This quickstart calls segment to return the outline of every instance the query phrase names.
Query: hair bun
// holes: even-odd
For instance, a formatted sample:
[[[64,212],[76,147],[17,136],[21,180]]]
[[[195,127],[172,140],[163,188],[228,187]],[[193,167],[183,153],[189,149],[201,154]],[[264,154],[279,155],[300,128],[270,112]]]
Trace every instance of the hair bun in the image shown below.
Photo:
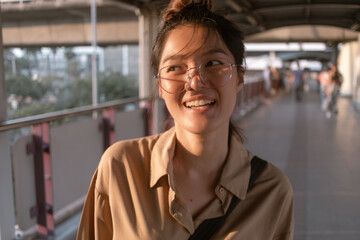
[[[201,5],[209,10],[212,10],[212,0],[171,0],[163,14],[163,21],[166,22],[170,20],[179,12],[188,5],[195,4]]]

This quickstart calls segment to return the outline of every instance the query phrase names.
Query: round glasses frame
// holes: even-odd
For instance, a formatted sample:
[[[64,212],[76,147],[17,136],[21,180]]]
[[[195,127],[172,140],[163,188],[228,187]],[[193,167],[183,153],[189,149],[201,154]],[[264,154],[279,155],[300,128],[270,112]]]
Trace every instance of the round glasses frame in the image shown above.
[[[233,71],[232,67],[237,67],[240,65],[230,63],[226,61],[226,63],[219,64],[217,65],[207,66],[203,63],[196,67],[187,68],[183,67],[173,66],[165,66],[160,69],[158,73],[155,77],[160,88],[166,92],[171,94],[175,94],[180,93],[191,88],[191,85],[194,75],[189,74],[191,70],[198,70],[198,74],[203,87],[208,88],[212,88],[221,87],[225,85],[232,77]],[[164,77],[163,78],[164,74],[160,74],[165,70],[165,72],[167,68],[180,68],[179,75],[177,76],[175,75],[170,77]],[[167,85],[172,85],[172,90],[170,86],[167,88],[163,82],[167,82]],[[220,78],[226,78],[222,82]]]

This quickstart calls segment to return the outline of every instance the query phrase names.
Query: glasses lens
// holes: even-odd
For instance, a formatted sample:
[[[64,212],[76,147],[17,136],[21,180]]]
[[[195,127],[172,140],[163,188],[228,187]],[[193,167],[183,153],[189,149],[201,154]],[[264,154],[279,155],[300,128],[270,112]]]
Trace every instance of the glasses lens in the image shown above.
[[[188,74],[188,69],[182,66],[167,66],[160,69],[158,77],[159,84],[162,89],[169,93],[178,93],[184,91],[186,84],[190,80],[187,78],[193,76],[191,71],[198,69],[200,77],[205,87],[211,88],[224,86],[228,81],[231,77],[232,73],[232,65],[225,59],[221,59],[219,60],[213,60],[202,64],[198,67],[190,68]]]
[[[221,63],[211,64],[205,64],[207,65],[201,67],[200,71],[200,75],[201,75],[203,81],[206,82],[215,87],[219,87],[224,86],[231,77],[232,72],[231,65],[230,63],[224,62],[219,62]]]
[[[159,83],[161,88],[170,93],[175,93],[183,91],[187,80],[187,69],[184,67],[180,67],[168,66],[161,69],[160,68],[159,75]]]

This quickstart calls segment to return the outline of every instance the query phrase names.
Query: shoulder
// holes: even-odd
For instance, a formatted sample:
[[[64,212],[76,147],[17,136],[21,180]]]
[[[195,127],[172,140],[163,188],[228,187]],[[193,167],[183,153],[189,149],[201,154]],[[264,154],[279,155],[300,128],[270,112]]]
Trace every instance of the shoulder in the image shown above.
[[[154,135],[152,136],[151,136],[140,138],[120,141],[115,143],[108,148],[104,153],[101,159],[101,162],[116,161],[123,161],[129,159],[126,157],[144,156],[149,152],[150,152],[160,135]]]
[[[129,177],[137,175],[148,175],[151,155],[152,150],[160,135],[151,136],[135,139],[120,141],[113,144],[106,150],[102,156],[98,166],[97,173],[96,189],[101,193],[108,194],[108,188],[111,187],[111,183],[118,182],[126,182]]]
[[[275,192],[280,195],[285,196],[292,197],[293,193],[292,186],[288,178],[285,173],[275,166],[272,163],[268,162],[266,167],[263,172],[259,177],[256,182],[259,186],[261,186],[265,189],[270,190],[271,188],[271,192]]]

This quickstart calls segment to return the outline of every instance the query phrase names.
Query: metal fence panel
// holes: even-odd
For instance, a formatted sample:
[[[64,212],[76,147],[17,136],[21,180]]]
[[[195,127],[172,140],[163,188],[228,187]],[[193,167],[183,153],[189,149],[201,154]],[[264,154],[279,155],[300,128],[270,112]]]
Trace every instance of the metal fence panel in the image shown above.
[[[51,131],[50,149],[51,153],[53,185],[54,201],[54,206],[55,212],[82,197],[87,193],[91,178],[97,166],[103,151],[102,137],[102,133],[99,129],[100,119],[90,119],[88,120],[83,120],[52,128]]]
[[[36,225],[36,217],[31,218],[30,213],[30,209],[36,206],[36,193],[35,180],[34,159],[33,154],[27,154],[27,145],[32,143],[33,139],[32,135],[20,137],[16,140],[12,148],[13,164],[14,182],[15,198],[15,202],[16,222],[19,226],[20,229],[28,229]]]
[[[122,112],[117,112],[115,116],[115,141],[122,140],[136,138],[145,136],[146,130],[146,119],[145,110],[141,108],[132,111]]]

